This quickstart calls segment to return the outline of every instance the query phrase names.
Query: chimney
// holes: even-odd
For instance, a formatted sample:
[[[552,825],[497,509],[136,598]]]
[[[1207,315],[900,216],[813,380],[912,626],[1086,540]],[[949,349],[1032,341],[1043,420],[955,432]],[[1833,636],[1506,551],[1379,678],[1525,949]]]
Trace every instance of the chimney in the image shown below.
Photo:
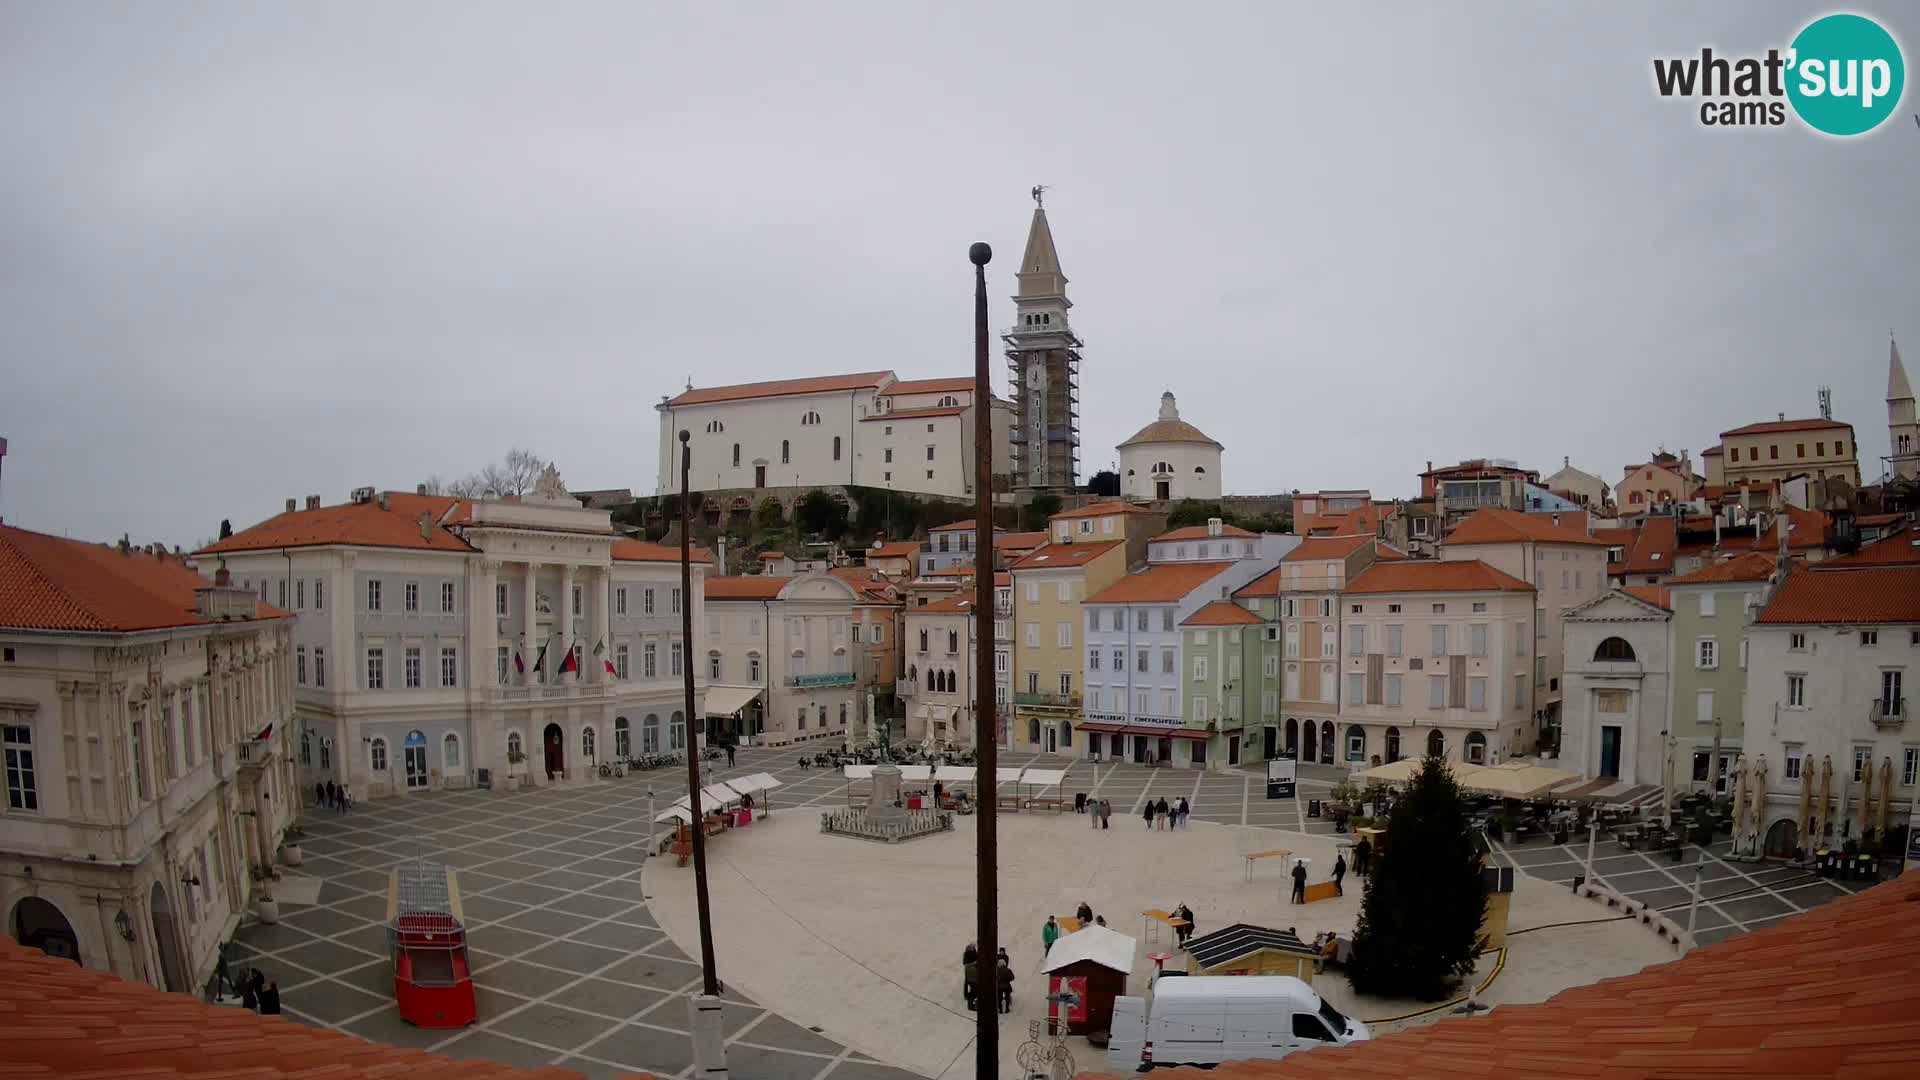
[[[1207,519],[1206,527],[1208,536],[1213,537],[1217,537],[1221,535],[1223,528],[1223,522],[1221,518],[1215,517]]]
[[[118,550],[123,556],[129,554],[130,548],[129,537],[124,533],[117,545]]]
[[[726,550],[726,539],[723,535],[716,540],[716,567],[714,571],[716,575],[723,576],[727,575]],[[880,542],[876,539],[876,547]]]
[[[231,586],[231,575],[225,564],[224,557],[219,562],[214,577],[215,587],[226,588]]]
[[[295,498],[290,497],[285,500],[285,512],[290,513],[295,511],[297,503]]]
[[[432,536],[432,517],[430,513],[423,511],[419,516],[419,524],[421,535],[423,540],[430,540]]]
[[[1785,416],[1784,412],[1779,412],[1777,415],[1779,421],[1784,422]]]
[[[1560,523],[1560,515],[1557,511],[1552,514],[1551,520],[1554,527],[1559,527]]]
[[[1721,532],[1723,513],[1717,510],[1713,516],[1714,526],[1714,545],[1717,550],[1721,542]]]
[[[316,494],[309,494],[306,498],[305,508],[309,510],[314,510],[319,508],[320,504],[320,496]]]
[[[389,501],[387,493],[382,492],[377,495],[377,504],[380,510],[385,511],[389,510]]]
[[[426,483],[421,483],[416,485],[416,494],[420,496],[424,496],[428,494]]]

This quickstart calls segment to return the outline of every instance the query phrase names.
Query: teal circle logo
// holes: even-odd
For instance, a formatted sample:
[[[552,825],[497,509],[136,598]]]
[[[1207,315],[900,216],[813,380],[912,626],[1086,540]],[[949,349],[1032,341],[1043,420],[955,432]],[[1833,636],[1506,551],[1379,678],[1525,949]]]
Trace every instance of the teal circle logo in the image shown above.
[[[1855,14],[1832,14],[1816,20],[1800,31],[1791,44],[1787,95],[1797,115],[1812,128],[1833,136],[1853,136],[1871,131],[1891,116],[1903,96],[1905,71],[1901,50],[1891,34],[1872,19]]]

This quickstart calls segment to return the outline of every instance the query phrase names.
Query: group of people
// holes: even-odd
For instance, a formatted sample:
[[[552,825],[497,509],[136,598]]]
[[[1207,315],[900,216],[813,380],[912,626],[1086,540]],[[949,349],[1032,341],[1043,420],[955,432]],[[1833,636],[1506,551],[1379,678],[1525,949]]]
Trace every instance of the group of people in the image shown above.
[[[231,979],[227,954],[227,946],[223,943],[219,948],[214,981],[215,994],[219,995],[228,990],[237,990],[243,1007],[263,1015],[276,1015],[281,1013],[280,994],[276,981],[267,979],[262,971],[256,968],[246,973],[240,985],[236,986]]]
[[[1147,829],[1152,830],[1158,825],[1159,830],[1180,829],[1186,826],[1190,809],[1190,805],[1185,797],[1180,798],[1176,804],[1171,804],[1163,797],[1157,800],[1150,800],[1144,805],[1143,814]]]
[[[968,943],[963,954],[964,993],[966,1006],[970,1011],[977,1011],[979,1003],[979,952],[977,943]],[[1007,1014],[1011,1011],[1013,973],[1011,969],[1009,956],[1005,948],[1001,947],[997,951],[996,970],[999,1013]]]
[[[1103,829],[1110,828],[1111,808],[1111,800],[1096,797],[1087,799],[1081,811],[1090,815],[1090,827],[1096,829]]]
[[[315,786],[316,805],[327,809],[345,812],[351,808],[352,798],[349,786],[330,779],[324,782],[317,782]]]

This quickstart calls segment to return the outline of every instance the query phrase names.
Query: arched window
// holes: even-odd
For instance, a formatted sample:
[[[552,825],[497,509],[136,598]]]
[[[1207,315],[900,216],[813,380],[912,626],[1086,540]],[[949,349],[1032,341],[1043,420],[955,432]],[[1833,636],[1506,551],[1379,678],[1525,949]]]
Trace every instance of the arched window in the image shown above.
[[[669,749],[676,750],[684,749],[686,745],[686,722],[683,712],[676,711],[671,714],[669,725]]]
[[[443,768],[446,772],[462,768],[462,757],[459,736],[453,733],[447,733],[443,738]]]
[[[781,449],[781,458],[782,464],[790,464],[790,440],[782,440]]]
[[[1466,761],[1471,764],[1484,764],[1486,760],[1486,739],[1484,734],[1479,732],[1470,732],[1465,739],[1465,747]]]
[[[741,454],[741,445],[735,442],[732,446],[732,466],[737,468],[740,464]]]
[[[1039,744],[1041,738],[1040,731],[1040,724],[1038,720],[1029,718],[1029,742],[1033,744]]]
[[[835,462],[841,460],[841,436],[835,435],[832,441],[832,457]]]
[[[925,628],[919,629],[919,651],[925,654],[929,649],[929,631]]]
[[[1320,736],[1321,734],[1320,758],[1323,763],[1332,764],[1335,760],[1335,728],[1331,721],[1322,721]]]
[[[937,672],[933,669],[929,669],[926,679],[926,689],[930,692],[937,690]]]
[[[383,773],[387,771],[388,765],[388,747],[385,738],[374,737],[370,745],[370,766],[372,771],[376,773]]]
[[[1204,474],[1205,472],[1204,467],[1196,466],[1194,470],[1195,474]]]
[[[582,754],[584,759],[590,762],[597,762],[596,747],[596,733],[593,727],[589,726],[582,729]]]
[[[1444,757],[1446,750],[1445,736],[1436,728],[1430,732],[1427,741],[1427,756],[1433,756]]]
[[[648,714],[644,719],[642,725],[642,749],[644,753],[659,753],[661,745],[660,719],[657,714]]]
[[[1385,733],[1385,741],[1386,751],[1385,759],[1388,764],[1401,759],[1401,735],[1398,727],[1388,727]]]
[[[949,630],[948,635],[948,653],[955,654],[958,650],[959,636],[957,630]]]
[[[1364,761],[1366,756],[1366,735],[1364,729],[1358,725],[1352,725],[1347,729],[1345,753],[1346,759],[1351,762]]]
[[[1636,657],[1631,645],[1620,637],[1610,637],[1600,642],[1592,658],[1597,661],[1634,661]]]
[[[839,705],[839,726],[843,728],[847,726],[847,718],[848,706],[844,702]]]
[[[631,757],[631,737],[629,721],[625,716],[618,716],[614,722],[614,731],[615,745],[614,752],[616,759],[623,760]]]
[[[1070,721],[1060,721],[1059,738],[1060,749],[1064,750],[1072,748],[1073,727]]]

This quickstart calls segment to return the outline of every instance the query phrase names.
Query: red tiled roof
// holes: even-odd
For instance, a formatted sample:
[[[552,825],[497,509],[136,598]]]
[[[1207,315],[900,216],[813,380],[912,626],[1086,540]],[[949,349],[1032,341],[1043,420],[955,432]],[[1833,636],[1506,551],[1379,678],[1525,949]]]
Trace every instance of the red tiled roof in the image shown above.
[[[1157,543],[1162,542],[1208,539],[1212,537],[1208,526],[1200,525],[1179,528],[1151,538],[1151,542]],[[1218,536],[1234,538],[1254,538],[1257,534],[1232,525],[1223,523]]]
[[[1450,561],[1424,560],[1376,562],[1347,583],[1344,591],[1348,594],[1508,591],[1515,592],[1534,592],[1532,585],[1478,560]]]
[[[331,545],[470,552],[474,549],[442,524],[464,520],[470,515],[470,503],[447,496],[422,496],[412,493],[390,492],[384,494],[389,508],[383,510],[377,500],[282,513],[203,549],[203,553],[222,553]],[[422,513],[430,516],[428,529],[423,537],[420,521]]]
[[[1375,542],[1375,553],[1376,561],[1395,561],[1409,559],[1409,554],[1384,542]]]
[[[1652,575],[1672,573],[1677,547],[1677,521],[1671,516],[1649,516],[1641,528],[1633,545],[1628,549],[1622,573]]]
[[[908,540],[887,543],[868,550],[865,555],[869,560],[877,558],[911,558],[917,556],[921,549],[920,542]]]
[[[1282,557],[1282,562],[1297,562],[1328,559],[1344,559],[1374,540],[1373,534],[1369,533],[1364,535],[1346,535],[1323,537],[1308,537]]]
[[[1809,430],[1842,429],[1852,430],[1852,424],[1826,419],[1812,418],[1813,419],[1787,420],[1756,423],[1722,432],[1721,437]]]
[[[1908,514],[1901,512],[1861,515],[1855,517],[1856,524],[1862,527],[1891,524],[1902,521],[1907,518]]]
[[[1051,516],[1048,521],[1098,516],[1116,513],[1152,514],[1156,512],[1148,508],[1117,499],[1108,499],[1087,504],[1077,508],[1062,511]]]
[[[1817,568],[1823,570],[1859,567],[1920,564],[1920,539],[1911,528],[1903,527],[1887,534],[1851,554],[1817,564]]]
[[[758,559],[762,561],[777,561],[789,557],[783,552],[772,551],[768,552],[763,552],[758,555]]]
[[[1639,531],[1637,527],[1601,527],[1594,530],[1594,537],[1604,541],[1610,546],[1630,547],[1638,535]]]
[[[1664,586],[1631,585],[1623,587],[1626,593],[1638,599],[1671,612],[1672,608],[1669,589]]]
[[[863,417],[861,422],[892,421],[952,416],[959,416],[968,410],[964,407],[929,407],[899,410]]]
[[[1433,1078],[1684,1080],[1773,1077],[1807,1080],[1906,1080],[1920,1073],[1920,1026],[1913,1021],[1920,995],[1913,973],[1920,964],[1920,874],[1909,873],[1891,882],[1831,901],[1782,922],[1696,949],[1678,960],[1564,991],[1541,1003],[1503,1005],[1482,1016],[1452,1018],[1363,1042],[1296,1053],[1277,1061],[1230,1062],[1210,1072],[1182,1069],[1155,1074],[1174,1080],[1427,1080]]]
[[[889,395],[906,395],[940,393],[955,393],[970,392],[975,389],[975,380],[973,376],[899,381],[888,386],[885,392]]]
[[[577,1071],[555,1067],[532,1069],[369,1042],[345,1033],[235,1007],[208,1005],[187,994],[166,993],[30,949],[0,936],[0,1032],[5,1032],[5,1048],[0,1050],[0,1075],[27,1077],[80,1077],[170,1080],[287,1080],[297,1077],[333,1080],[508,1080],[581,1080]]]
[[[1672,578],[1667,582],[1669,587],[1687,585],[1716,583],[1763,582],[1771,577],[1775,569],[1775,558],[1760,552],[1748,552],[1729,559],[1718,561],[1685,575]]]
[[[1036,548],[1048,542],[1048,533],[1043,530],[1039,531],[998,534],[994,537],[993,545],[996,550],[1007,549]]]
[[[1229,562],[1210,561],[1206,562],[1170,562],[1150,565],[1146,570],[1123,577],[1099,592],[1086,598],[1082,603],[1170,603],[1183,598],[1233,564]]]
[[[1444,540],[1448,545],[1467,545],[1524,542],[1597,545],[1605,546],[1606,542],[1588,535],[1584,528],[1554,523],[1550,514],[1530,514],[1496,508],[1488,508],[1476,511],[1458,524]]]
[[[1235,591],[1232,596],[1237,599],[1278,597],[1281,573],[1279,568],[1275,567]]]
[[[669,545],[627,538],[613,540],[610,549],[612,561],[625,562],[678,562],[680,557],[679,545]],[[689,558],[692,563],[711,564],[713,560],[711,553],[699,545],[690,545]]]
[[[1002,571],[994,574],[994,584],[997,586],[1010,586],[1012,582],[1011,572]]]
[[[1252,624],[1257,625],[1265,622],[1258,615],[1229,600],[1215,600],[1201,607],[1182,622],[1182,626],[1227,626]]]
[[[907,614],[968,614],[973,610],[974,598],[971,594],[959,594],[940,599],[909,610]]]
[[[1310,513],[1299,516],[1296,520],[1295,533],[1308,536],[1347,535],[1362,533],[1375,534],[1379,531],[1379,511],[1372,503],[1351,510]]]
[[[705,584],[705,599],[709,601],[746,600],[774,600],[783,588],[794,579],[790,576],[770,575],[749,576],[717,576],[707,578]]]
[[[1755,622],[1770,624],[1859,624],[1920,623],[1920,566],[1886,566],[1819,572],[1802,569],[1791,569]]]
[[[1010,570],[1031,570],[1082,566],[1094,558],[1124,542],[1114,540],[1045,545],[1023,556],[1011,564]]]
[[[834,376],[779,380],[689,390],[665,402],[670,408],[750,399],[824,393],[878,388],[894,377],[892,371],[875,371]]]
[[[1716,456],[1722,456],[1724,452],[1720,446],[1717,445],[1706,449],[1701,452],[1701,457]]]
[[[136,548],[123,555],[116,547],[77,541],[0,525],[0,627],[49,631],[120,632],[203,625],[211,622],[197,614],[195,590],[211,583],[172,555],[155,555]],[[268,605],[255,603],[255,618],[274,618],[286,614]]]

